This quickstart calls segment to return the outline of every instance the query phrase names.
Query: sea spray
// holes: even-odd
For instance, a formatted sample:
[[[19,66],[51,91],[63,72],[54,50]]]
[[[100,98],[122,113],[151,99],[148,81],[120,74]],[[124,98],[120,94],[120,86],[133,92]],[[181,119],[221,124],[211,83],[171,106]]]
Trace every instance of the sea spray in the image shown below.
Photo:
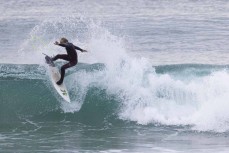
[[[197,66],[195,70],[190,70],[188,66],[184,66],[184,70],[190,74],[194,71],[198,70],[201,75],[188,75],[180,72],[176,69],[172,70],[164,68],[161,74],[152,65],[149,59],[140,57],[134,57],[129,55],[125,45],[125,39],[115,36],[104,27],[93,22],[81,20],[80,24],[89,23],[84,31],[82,35],[91,36],[80,42],[78,36],[68,35],[73,41],[87,48],[90,52],[83,54],[79,53],[79,61],[87,63],[102,63],[105,67],[91,71],[87,71],[84,69],[79,69],[76,71],[69,69],[69,72],[75,71],[65,78],[73,103],[68,105],[59,99],[62,111],[75,113],[80,111],[85,102],[85,100],[90,89],[93,88],[105,91],[108,96],[115,96],[115,101],[119,106],[116,111],[117,117],[122,120],[133,121],[139,124],[150,124],[173,125],[185,126],[190,125],[195,130],[206,131],[214,131],[223,132],[228,130],[228,126],[227,122],[228,116],[227,102],[229,90],[227,82],[229,76],[227,71],[222,69],[215,72],[215,68],[209,68],[209,71]],[[40,54],[44,49],[47,53],[56,54],[59,52],[64,52],[62,48],[57,48],[53,45],[53,41],[64,33],[64,29],[55,27],[67,27],[72,22],[64,22],[62,19],[55,22],[45,22],[37,26],[33,32],[33,36],[40,34],[45,43],[37,43],[38,47],[35,51]],[[78,22],[70,28],[77,31]],[[37,62],[41,64],[42,55],[39,55]],[[27,46],[34,42],[33,37],[28,42]],[[52,31],[46,29],[59,30],[57,35]],[[94,103],[92,99],[89,103]],[[68,21],[73,19],[64,19]]]

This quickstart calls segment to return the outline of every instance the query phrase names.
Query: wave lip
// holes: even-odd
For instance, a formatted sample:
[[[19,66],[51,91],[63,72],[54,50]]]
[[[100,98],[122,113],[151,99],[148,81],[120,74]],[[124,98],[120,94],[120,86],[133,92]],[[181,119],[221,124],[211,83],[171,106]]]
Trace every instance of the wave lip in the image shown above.
[[[133,99],[129,96],[130,99],[124,103],[125,105],[121,114],[124,119],[131,120],[135,121],[140,124],[153,124],[158,123],[164,125],[191,125],[193,130],[204,131],[210,131],[223,132],[228,131],[228,123],[229,115],[228,111],[229,85],[227,81],[229,78],[229,73],[223,70],[222,71],[214,72],[209,75],[203,76],[199,76],[194,78],[183,80],[177,79],[176,77],[165,74],[159,76],[157,75],[152,75],[148,78],[150,84],[148,88],[143,90],[149,91],[153,91],[147,93],[144,97],[143,94],[139,95],[139,91],[136,92],[137,98]]]

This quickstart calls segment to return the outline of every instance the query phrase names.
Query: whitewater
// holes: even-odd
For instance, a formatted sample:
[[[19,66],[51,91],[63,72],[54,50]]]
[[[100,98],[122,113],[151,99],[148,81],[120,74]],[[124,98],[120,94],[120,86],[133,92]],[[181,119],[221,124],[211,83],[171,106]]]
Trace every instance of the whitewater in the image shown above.
[[[225,1],[183,1],[177,0],[171,1],[135,1],[131,2],[115,1],[83,1],[51,2],[44,0],[34,2],[26,1],[4,1],[0,8],[1,13],[0,22],[1,45],[0,50],[1,55],[0,60],[0,152],[7,152],[228,152],[229,148],[228,140],[229,122],[229,82],[228,45],[227,41],[228,33],[228,11],[229,3]],[[50,82],[43,53],[53,56],[66,51],[52,43],[64,36],[78,46],[87,49],[88,53],[78,52],[79,62],[75,67],[67,70],[65,81],[72,103],[67,103],[58,95]],[[56,65],[59,67],[66,62],[59,60]]]

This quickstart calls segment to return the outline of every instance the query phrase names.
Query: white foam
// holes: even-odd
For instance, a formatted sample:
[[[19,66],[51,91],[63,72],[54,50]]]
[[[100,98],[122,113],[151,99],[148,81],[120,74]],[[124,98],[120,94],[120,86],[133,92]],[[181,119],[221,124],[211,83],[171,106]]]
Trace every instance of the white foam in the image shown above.
[[[168,125],[192,125],[194,130],[223,132],[229,129],[227,120],[229,119],[229,73],[225,71],[216,72],[211,75],[193,78],[185,81],[173,77],[167,74],[156,74],[155,70],[150,62],[148,58],[133,57],[129,56],[126,50],[127,47],[123,38],[116,37],[107,30],[98,24],[82,20],[78,22],[86,22],[87,26],[83,34],[88,35],[81,41],[76,37],[69,35],[72,40],[84,48],[88,49],[90,53],[79,54],[79,61],[90,63],[104,63],[106,67],[104,70],[93,72],[79,71],[69,77],[71,81],[67,82],[67,86],[70,90],[74,102],[70,105],[63,104],[62,108],[66,112],[72,112],[80,110],[88,90],[93,85],[105,89],[108,94],[116,95],[120,102],[122,107],[118,114],[121,119],[135,121],[140,124],[152,124],[156,123]],[[40,52],[44,52],[48,54],[56,54],[59,52],[64,52],[63,48],[59,48],[53,45],[54,40],[61,35],[65,31],[60,31],[55,35],[57,31],[56,26],[61,23],[65,27],[72,23],[72,19],[58,20],[54,22],[47,21],[36,27],[31,33],[31,39],[24,43],[22,51],[29,50],[27,47],[33,46],[30,44],[35,44],[36,48],[36,59],[32,59],[38,63],[42,63],[43,57]],[[40,40],[41,39],[43,43],[38,43],[32,39],[38,35]],[[77,23],[70,28],[73,30],[77,29]],[[50,33],[49,29],[53,30]]]
[[[229,117],[228,109],[229,87],[229,73],[226,71],[221,71],[213,73],[209,76],[205,76],[188,79],[186,81],[175,78],[167,74],[160,75],[156,73],[149,60],[145,58],[130,57],[127,53],[123,44],[123,40],[112,36],[108,31],[100,34],[100,38],[92,37],[89,43],[94,52],[92,56],[106,65],[106,69],[101,81],[101,75],[93,75],[94,79],[90,78],[89,82],[92,80],[101,86],[107,89],[108,94],[116,94],[119,98],[122,105],[119,116],[120,118],[137,122],[140,124],[158,123],[168,125],[192,125],[194,130],[223,132],[228,130],[228,125],[227,121]]]
[[[212,75],[196,79],[195,79],[187,83],[187,82],[178,81],[173,79],[167,75],[152,75],[148,77],[149,81],[151,83],[149,87],[145,89],[149,94],[145,95],[141,93],[141,86],[131,90],[131,94],[135,94],[135,96],[125,97],[127,100],[123,101],[125,105],[120,115],[121,118],[138,122],[140,124],[158,123],[168,125],[193,125],[193,130],[207,131],[211,131],[223,132],[228,130],[228,124],[229,114],[228,112],[229,84],[227,81],[229,78],[229,74],[226,72],[217,72]]]

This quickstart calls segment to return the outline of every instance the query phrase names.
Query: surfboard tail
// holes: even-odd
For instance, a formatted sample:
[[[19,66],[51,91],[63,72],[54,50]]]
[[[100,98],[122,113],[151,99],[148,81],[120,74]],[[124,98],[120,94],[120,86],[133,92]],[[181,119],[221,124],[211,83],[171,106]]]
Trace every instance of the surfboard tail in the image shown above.
[[[55,65],[51,57],[43,53],[45,56],[46,63],[53,67],[55,67]]]

